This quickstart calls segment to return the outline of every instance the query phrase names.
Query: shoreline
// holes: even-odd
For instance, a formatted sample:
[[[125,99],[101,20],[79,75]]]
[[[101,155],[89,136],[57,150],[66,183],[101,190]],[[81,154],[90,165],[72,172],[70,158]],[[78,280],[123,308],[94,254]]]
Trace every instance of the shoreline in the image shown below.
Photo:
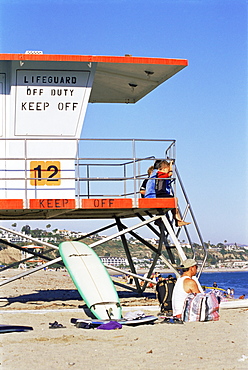
[[[222,268],[218,269],[203,269],[202,273],[203,272],[205,273],[212,272],[210,273],[214,272],[218,272],[216,273],[221,272],[248,272],[248,269],[232,268]]]
[[[248,272],[248,269],[230,268],[220,268],[216,269],[203,269],[202,273],[213,273],[230,272]],[[158,272],[164,274],[168,273],[169,274],[173,273],[171,270],[167,269],[157,269],[157,267],[154,271],[154,272]],[[139,275],[143,275],[149,271],[148,269],[137,269],[137,274]],[[110,275],[124,275],[126,274],[117,273],[116,271],[108,269]]]

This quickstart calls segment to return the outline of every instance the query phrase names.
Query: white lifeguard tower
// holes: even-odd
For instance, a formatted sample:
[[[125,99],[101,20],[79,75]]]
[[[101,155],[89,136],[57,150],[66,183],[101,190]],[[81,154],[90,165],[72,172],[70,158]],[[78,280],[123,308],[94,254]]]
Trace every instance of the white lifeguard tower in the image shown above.
[[[178,240],[180,229],[176,231],[165,213],[177,207],[177,196],[165,199],[144,199],[139,196],[139,184],[145,177],[147,167],[156,159],[175,159],[175,140],[101,139],[90,140],[80,137],[88,103],[135,103],[162,83],[186,67],[188,62],[183,59],[148,58],[127,56],[120,57],[110,56],[58,55],[47,55],[37,52],[29,52],[24,54],[0,54],[0,220],[85,219],[113,219],[118,231],[106,240],[121,236],[132,274],[136,274],[132,258],[125,239],[125,234],[129,232],[140,240],[156,254],[151,271],[162,252],[163,244],[168,254],[168,258],[163,257],[170,268],[177,273],[176,264],[186,258],[185,254]],[[140,222],[138,228],[146,225],[161,239],[157,249],[133,232],[136,227],[127,228],[120,219],[138,217]],[[183,194],[186,201],[185,216],[190,212],[204,250],[204,245],[195,219],[184,189]],[[110,157],[105,158],[104,145],[109,147],[114,141],[119,150]],[[147,149],[152,141],[157,143],[157,153],[149,153]],[[159,218],[163,221],[158,231],[150,224]],[[175,165],[175,180],[182,186],[181,180]],[[135,278],[137,290],[142,290],[138,282]],[[166,241],[169,236],[173,242],[169,245]],[[186,230],[190,244],[193,245]],[[176,256],[171,252],[174,247]],[[100,171],[102,167],[109,170]],[[125,150],[121,150],[124,144]]]

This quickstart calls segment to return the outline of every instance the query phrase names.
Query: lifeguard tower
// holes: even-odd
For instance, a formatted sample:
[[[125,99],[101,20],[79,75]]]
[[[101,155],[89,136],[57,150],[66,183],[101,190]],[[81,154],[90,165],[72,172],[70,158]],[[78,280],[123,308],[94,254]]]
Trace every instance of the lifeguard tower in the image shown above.
[[[187,66],[187,60],[179,59],[147,58],[127,56],[120,57],[106,56],[58,55],[46,55],[40,52],[28,52],[24,54],[0,54],[0,219],[4,220],[107,219],[112,222],[100,229],[92,231],[89,235],[114,227],[118,230],[110,236],[90,246],[93,247],[113,238],[120,237],[130,266],[131,273],[135,278],[136,289],[141,292],[146,286],[141,287],[137,278],[135,268],[126,238],[128,233],[140,241],[153,252],[154,256],[148,276],[150,276],[159,257],[163,258],[164,262],[173,272],[178,273],[177,266],[187,257],[178,239],[183,228],[177,228],[169,216],[169,211],[178,207],[178,188],[186,205],[181,213],[183,219],[189,214],[203,250],[203,265],[206,258],[206,250],[175,163],[173,170],[173,197],[160,199],[154,198],[140,198],[139,188],[146,175],[146,170],[157,159],[166,159],[175,161],[175,140],[105,139],[88,139],[80,137],[88,103],[119,103],[134,104],[158,86]],[[154,246],[134,230],[147,226],[155,236],[159,238],[159,246]],[[189,244],[192,248],[191,258],[196,255],[187,227],[183,227]],[[139,220],[132,226],[125,226],[123,219]],[[47,265],[54,263],[44,254],[39,253],[39,257],[49,261]],[[27,236],[27,238],[40,244],[55,248],[48,243],[42,243]],[[21,247],[7,243],[16,248]]]

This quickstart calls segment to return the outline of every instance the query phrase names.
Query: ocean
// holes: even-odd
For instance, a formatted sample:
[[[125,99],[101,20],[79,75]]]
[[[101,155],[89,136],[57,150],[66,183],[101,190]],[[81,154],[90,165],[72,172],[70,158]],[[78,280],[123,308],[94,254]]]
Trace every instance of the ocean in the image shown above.
[[[218,287],[226,290],[229,288],[234,290],[234,298],[238,298],[245,293],[245,298],[248,298],[248,271],[233,271],[231,272],[203,272],[201,275],[199,280],[202,286],[206,286],[210,287],[213,285],[213,281],[217,283]],[[165,278],[169,274],[162,274]]]
[[[203,272],[199,280],[201,284],[207,286],[211,287],[212,286],[214,281],[216,282],[219,288],[228,289],[228,288],[233,289],[234,289],[234,297],[237,298],[242,295],[245,294],[246,298],[248,298],[248,271],[235,271],[233,272]]]

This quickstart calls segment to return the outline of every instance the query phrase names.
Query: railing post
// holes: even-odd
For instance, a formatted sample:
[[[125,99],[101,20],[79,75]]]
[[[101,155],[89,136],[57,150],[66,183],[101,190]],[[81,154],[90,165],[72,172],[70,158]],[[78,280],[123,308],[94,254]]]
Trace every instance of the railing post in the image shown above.
[[[133,167],[134,189],[134,201],[136,208],[137,206],[137,196],[136,192],[137,188],[136,183],[137,182],[136,175],[136,156],[135,139],[133,139],[132,142],[133,158]]]
[[[127,190],[126,179],[126,174],[127,176],[126,171],[126,164],[124,164],[124,194],[126,199]]]
[[[89,200],[90,197],[90,182],[91,181],[87,180],[87,194]],[[89,166],[87,163],[86,167],[86,171],[87,179],[89,179],[90,173]]]
[[[76,162],[76,168],[77,166],[76,174],[75,183],[76,181],[75,186],[75,191],[76,189],[77,187],[77,194],[75,194],[77,199],[79,200],[80,198],[80,178],[79,161],[79,145],[80,143],[78,138],[77,141],[77,145]],[[79,207],[79,204],[78,205]]]
[[[25,160],[24,158],[25,166],[25,191],[24,189],[25,193],[24,206],[26,208],[28,208],[28,200],[27,185],[28,187],[27,180],[27,176],[28,178],[27,173],[27,139],[24,139],[24,154]]]

